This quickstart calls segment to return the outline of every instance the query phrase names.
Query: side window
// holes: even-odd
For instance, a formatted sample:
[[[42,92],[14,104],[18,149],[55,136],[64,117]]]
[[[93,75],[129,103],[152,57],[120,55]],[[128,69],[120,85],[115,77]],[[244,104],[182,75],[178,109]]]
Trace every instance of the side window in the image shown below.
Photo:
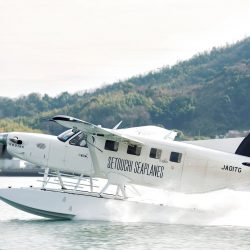
[[[175,152],[171,152],[170,159],[171,163],[172,162],[180,163],[181,162],[182,154],[182,153]]]
[[[107,150],[114,151],[118,151],[119,143],[119,142],[114,141],[110,140],[106,140],[105,145],[104,149],[105,148]]]
[[[139,156],[141,153],[141,149],[143,149],[139,146],[135,145],[128,145],[127,152],[128,154],[135,155]]]
[[[151,148],[150,152],[150,156],[149,154],[150,158],[159,159],[161,156],[162,150],[160,149],[155,148]]]
[[[86,136],[83,132],[79,134],[69,141],[70,146],[71,145],[83,147],[87,147],[86,138]]]

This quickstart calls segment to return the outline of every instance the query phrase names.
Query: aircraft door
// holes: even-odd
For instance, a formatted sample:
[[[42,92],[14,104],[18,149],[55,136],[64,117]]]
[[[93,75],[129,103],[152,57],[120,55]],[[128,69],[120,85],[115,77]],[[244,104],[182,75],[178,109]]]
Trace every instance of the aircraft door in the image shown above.
[[[168,188],[174,190],[178,190],[180,187],[183,168],[183,163],[185,155],[183,151],[179,150],[175,150],[177,149],[171,147],[167,147],[165,151],[164,149],[161,156],[161,162],[164,163],[164,179],[168,179],[167,184]]]
[[[86,141],[86,135],[82,132],[81,132],[69,141],[66,146],[65,157],[65,169],[70,172],[78,173],[82,173],[88,175],[89,175],[93,172],[91,172],[92,168],[92,163],[90,154]]]
[[[56,138],[50,142],[50,148],[48,162],[48,167],[52,169],[62,171],[66,171],[73,172],[73,169],[72,171],[65,166],[67,166],[66,161],[66,156],[68,148],[69,143],[68,141],[75,137],[79,132],[70,129],[70,130],[65,131]]]
[[[66,170],[64,169],[65,155],[66,147],[64,142],[62,142],[56,139],[56,140],[51,141],[49,154],[48,163],[48,167],[52,169],[59,170]]]

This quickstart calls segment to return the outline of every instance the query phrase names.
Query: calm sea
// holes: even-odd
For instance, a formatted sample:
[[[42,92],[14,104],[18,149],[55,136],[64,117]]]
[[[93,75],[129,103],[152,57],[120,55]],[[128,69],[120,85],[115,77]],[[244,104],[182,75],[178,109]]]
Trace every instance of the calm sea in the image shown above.
[[[134,223],[124,222],[119,223],[94,221],[54,221],[30,215],[15,209],[7,205],[0,201],[0,250],[21,250],[40,249],[44,250],[55,249],[70,249],[74,250],[83,249],[134,249],[138,250],[143,249],[210,249],[242,249],[250,249],[250,194],[246,192],[233,192],[228,190],[208,195],[191,196],[192,203],[198,200],[205,206],[212,208],[219,213],[216,220],[211,220],[207,225],[199,224],[196,220],[195,225],[169,224],[163,223],[145,223],[142,221]],[[0,177],[0,187],[6,187],[11,184],[13,187],[34,185],[37,178],[7,177]],[[181,196],[181,200],[188,199],[188,197]]]

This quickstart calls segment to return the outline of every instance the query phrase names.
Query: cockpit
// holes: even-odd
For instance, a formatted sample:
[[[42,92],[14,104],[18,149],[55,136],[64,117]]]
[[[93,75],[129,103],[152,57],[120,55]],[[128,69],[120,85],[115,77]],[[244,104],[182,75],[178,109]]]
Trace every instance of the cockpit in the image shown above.
[[[69,141],[70,146],[71,145],[83,147],[87,147],[87,141],[86,143],[87,137],[86,139],[87,135],[82,132],[81,132],[78,134],[73,138]]]
[[[70,138],[69,144],[74,146],[87,147],[86,136],[86,134],[84,132],[80,131],[76,131],[72,129],[68,130],[57,136],[59,137],[57,137],[60,141],[64,142],[68,141]]]
[[[56,137],[60,140],[60,141],[65,142],[79,132],[80,131],[76,131],[72,129],[65,131]]]

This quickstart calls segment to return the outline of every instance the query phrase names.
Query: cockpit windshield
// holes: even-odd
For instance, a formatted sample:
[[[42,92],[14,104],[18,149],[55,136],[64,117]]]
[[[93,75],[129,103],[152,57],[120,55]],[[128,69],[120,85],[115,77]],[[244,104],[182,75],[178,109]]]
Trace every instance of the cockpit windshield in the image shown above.
[[[76,131],[71,129],[69,130],[68,130],[64,132],[57,136],[57,137],[60,141],[65,142],[74,135],[80,131]]]

